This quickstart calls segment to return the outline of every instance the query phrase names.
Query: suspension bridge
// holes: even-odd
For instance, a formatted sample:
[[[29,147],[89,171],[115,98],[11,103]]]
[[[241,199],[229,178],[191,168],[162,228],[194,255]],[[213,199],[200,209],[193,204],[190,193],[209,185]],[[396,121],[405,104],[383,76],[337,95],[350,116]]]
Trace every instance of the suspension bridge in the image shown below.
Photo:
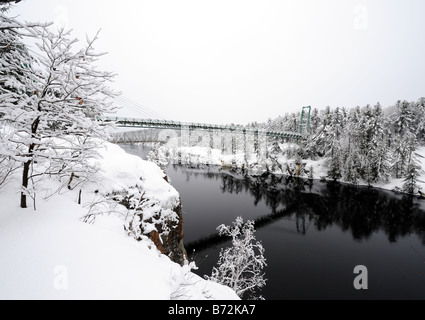
[[[240,145],[246,144],[248,140],[252,137],[254,147],[257,152],[262,141],[266,141],[270,138],[283,141],[292,141],[297,142],[308,132],[311,107],[303,107],[298,132],[286,131],[270,130],[237,125],[221,125],[201,123],[185,122],[167,120],[156,112],[125,97],[121,96],[115,99],[119,105],[138,114],[142,114],[144,117],[128,117],[106,116],[100,117],[98,120],[105,124],[112,124],[116,127],[123,128],[141,129],[137,131],[134,130],[114,133],[112,136],[112,142],[117,143],[160,142],[167,142],[170,138],[179,137],[179,146],[189,146],[198,145],[202,142],[211,148],[217,147],[217,140],[223,151],[226,145],[232,145],[228,148],[235,154],[239,144]]]

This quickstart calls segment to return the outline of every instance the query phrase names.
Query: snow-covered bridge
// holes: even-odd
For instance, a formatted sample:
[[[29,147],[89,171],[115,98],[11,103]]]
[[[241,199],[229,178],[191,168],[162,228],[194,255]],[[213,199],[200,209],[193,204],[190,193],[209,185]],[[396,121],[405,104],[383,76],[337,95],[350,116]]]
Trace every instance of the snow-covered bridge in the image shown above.
[[[222,125],[202,123],[184,122],[161,119],[118,117],[111,117],[105,116],[97,119],[106,125],[112,123],[115,127],[122,128],[129,128],[129,130],[114,133],[110,142],[119,143],[160,142],[164,143],[172,140],[178,143],[178,147],[188,147],[197,146],[208,147],[211,149],[221,149],[222,152],[227,152],[235,154],[239,151],[244,152],[245,154],[253,152],[259,154],[263,152],[267,152],[267,144],[277,142],[297,142],[308,132],[310,113],[310,107],[304,107],[302,112],[300,121],[299,132],[270,130],[246,126],[234,125]]]
[[[273,137],[279,138],[298,139],[302,137],[302,133],[298,132],[265,130],[257,128],[252,128],[235,125],[221,125],[197,123],[182,122],[166,120],[147,119],[118,117],[103,117],[98,119],[106,124],[109,123],[114,123],[116,127],[152,129],[170,129],[180,131],[199,131],[216,132],[232,134],[237,134]],[[124,139],[137,139],[136,135],[130,135],[125,132],[121,133],[116,133],[114,136],[114,140],[121,142],[135,142],[133,141],[127,141]]]

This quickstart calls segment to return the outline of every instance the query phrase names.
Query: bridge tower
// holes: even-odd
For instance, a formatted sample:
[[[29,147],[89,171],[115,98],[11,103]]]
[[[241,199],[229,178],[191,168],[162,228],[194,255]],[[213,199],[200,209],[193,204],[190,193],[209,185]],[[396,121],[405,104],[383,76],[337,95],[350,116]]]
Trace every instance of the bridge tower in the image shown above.
[[[304,134],[305,132],[309,133],[310,119],[311,110],[311,106],[304,106],[301,113],[299,128],[300,134]]]

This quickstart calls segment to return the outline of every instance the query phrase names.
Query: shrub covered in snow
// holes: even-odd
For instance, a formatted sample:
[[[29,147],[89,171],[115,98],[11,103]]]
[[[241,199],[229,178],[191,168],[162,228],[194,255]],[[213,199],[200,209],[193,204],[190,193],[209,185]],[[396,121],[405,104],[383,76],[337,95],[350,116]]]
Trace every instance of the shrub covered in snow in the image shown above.
[[[256,292],[260,289],[265,286],[266,282],[262,270],[266,265],[266,260],[264,256],[264,249],[260,241],[256,241],[254,233],[254,221],[248,220],[245,224],[242,218],[238,217],[233,223],[233,226],[229,226],[221,225],[217,228],[220,235],[231,237],[232,241],[232,246],[221,250],[219,257],[218,266],[213,268],[212,274],[207,279],[226,285],[233,289],[239,297],[260,298],[262,296],[255,296]]]

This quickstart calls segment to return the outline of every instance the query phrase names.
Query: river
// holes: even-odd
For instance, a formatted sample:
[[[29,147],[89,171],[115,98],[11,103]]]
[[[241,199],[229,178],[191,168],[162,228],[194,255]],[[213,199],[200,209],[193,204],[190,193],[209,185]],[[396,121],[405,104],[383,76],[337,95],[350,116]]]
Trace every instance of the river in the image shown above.
[[[193,271],[201,276],[211,274],[212,267],[216,265],[220,249],[232,244],[217,235],[216,227],[221,224],[229,225],[240,215],[246,220],[255,220],[256,237],[264,247],[268,266],[264,269],[267,284],[259,293],[266,299],[425,299],[425,201],[374,188],[358,187],[337,183],[299,180],[281,176],[252,177],[237,173],[221,170],[215,167],[191,168],[170,164],[166,170],[171,183],[180,193],[183,206],[184,218],[185,246],[191,260],[195,261],[199,269]],[[368,289],[355,289],[353,282],[358,275],[354,273],[354,268],[360,264],[367,268]],[[135,145],[122,145],[127,152],[144,157],[146,148]]]

